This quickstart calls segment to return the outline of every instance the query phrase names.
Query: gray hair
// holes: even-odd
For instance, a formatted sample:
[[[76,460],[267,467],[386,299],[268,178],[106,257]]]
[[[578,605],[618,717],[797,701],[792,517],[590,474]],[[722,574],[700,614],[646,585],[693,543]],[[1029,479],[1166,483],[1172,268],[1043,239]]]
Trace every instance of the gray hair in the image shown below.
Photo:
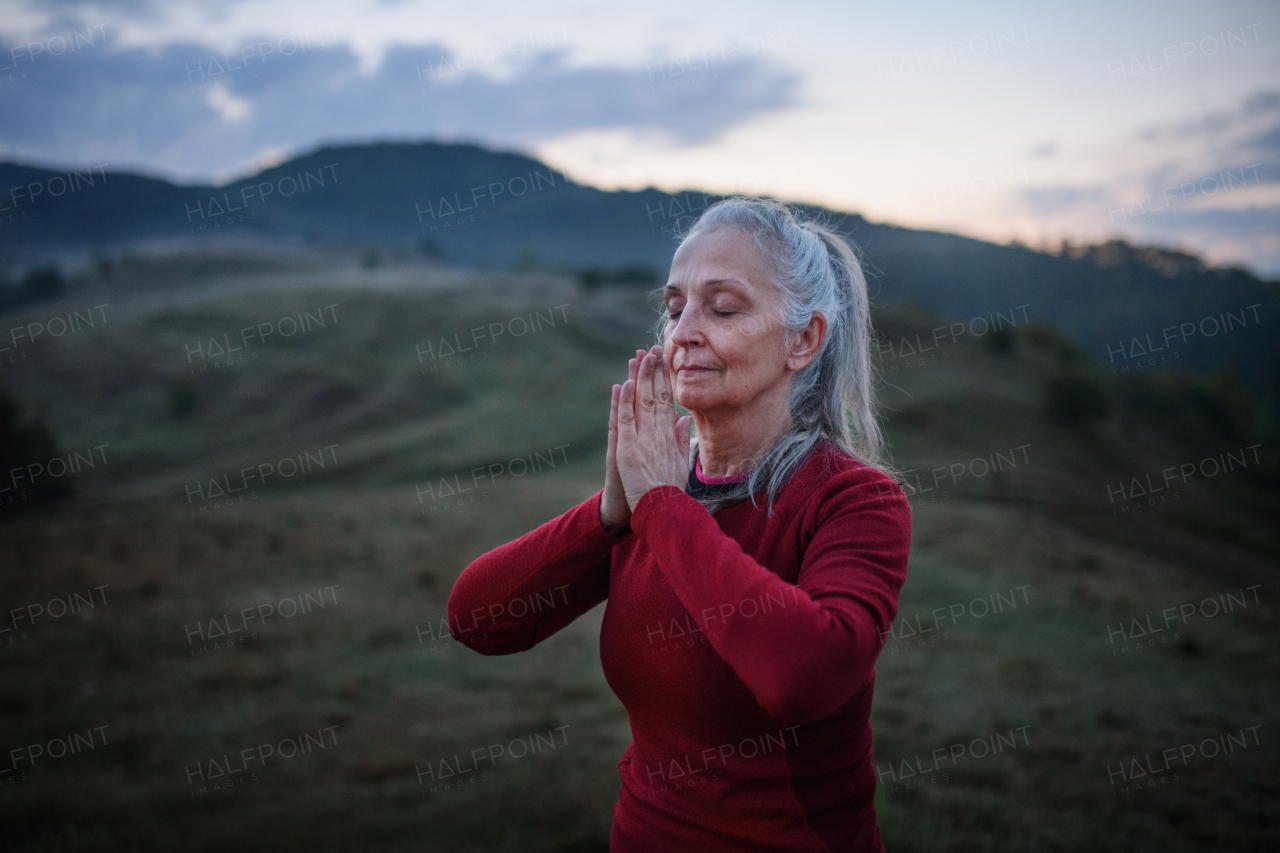
[[[767,487],[769,514],[782,488],[824,438],[862,462],[894,475],[882,455],[884,444],[876,417],[873,383],[872,346],[873,338],[866,281],[855,248],[841,234],[826,225],[804,216],[796,206],[765,198],[730,197],[708,207],[680,238],[681,245],[697,234],[716,226],[735,226],[752,237],[769,264],[782,298],[781,322],[788,334],[804,330],[815,312],[821,312],[827,320],[827,335],[817,356],[793,377],[788,400],[793,426],[768,449],[746,478],[724,493],[700,500],[711,512],[750,497],[754,504],[756,492]],[[661,342],[669,317],[664,309],[655,330]],[[690,462],[697,451],[694,440]]]

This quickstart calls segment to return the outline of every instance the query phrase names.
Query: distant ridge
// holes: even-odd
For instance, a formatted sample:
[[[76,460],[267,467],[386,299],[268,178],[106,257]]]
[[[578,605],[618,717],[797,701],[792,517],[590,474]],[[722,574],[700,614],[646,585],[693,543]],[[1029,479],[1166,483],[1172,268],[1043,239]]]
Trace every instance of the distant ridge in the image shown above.
[[[44,261],[64,251],[113,253],[150,239],[199,243],[245,239],[290,244],[409,245],[448,264],[493,269],[557,269],[644,264],[660,271],[668,266],[674,247],[672,233],[718,198],[701,192],[607,191],[576,183],[534,158],[470,145],[423,142],[326,146],[223,186],[185,186],[98,166],[85,170],[57,170],[0,162],[0,265],[13,267]],[[975,335],[998,315],[1051,321],[1085,344],[1104,366],[1117,372],[1178,366],[1201,371],[1231,368],[1267,400],[1270,409],[1280,374],[1280,337],[1268,331],[1275,318],[1277,285],[1240,268],[1210,268],[1193,255],[1114,242],[1049,254],[1018,246],[1001,246],[956,235],[869,223],[859,215],[816,210],[853,238],[865,252],[874,296],[880,300],[914,298],[939,313],[967,321]],[[886,340],[885,355],[893,360],[930,357],[930,351]],[[932,343],[936,356],[949,331]]]

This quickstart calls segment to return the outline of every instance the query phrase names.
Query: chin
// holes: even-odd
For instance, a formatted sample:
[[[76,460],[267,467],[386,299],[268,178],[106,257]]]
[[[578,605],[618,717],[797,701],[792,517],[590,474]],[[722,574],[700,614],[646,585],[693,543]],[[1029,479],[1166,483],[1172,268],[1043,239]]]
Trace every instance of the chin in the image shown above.
[[[675,394],[676,401],[683,407],[691,412],[716,408],[722,401],[722,396],[711,389],[693,388],[687,387],[683,388],[677,387]]]

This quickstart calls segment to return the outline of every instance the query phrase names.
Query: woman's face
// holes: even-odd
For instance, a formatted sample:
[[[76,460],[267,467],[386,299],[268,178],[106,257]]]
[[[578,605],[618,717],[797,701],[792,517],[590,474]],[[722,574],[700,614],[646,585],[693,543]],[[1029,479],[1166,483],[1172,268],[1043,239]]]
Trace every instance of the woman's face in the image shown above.
[[[781,320],[781,295],[771,281],[769,265],[752,238],[739,227],[715,225],[684,242],[675,253],[664,297],[669,316],[664,335],[664,356],[674,378],[675,397],[687,410],[698,412],[741,408],[767,394],[785,396],[793,368]]]

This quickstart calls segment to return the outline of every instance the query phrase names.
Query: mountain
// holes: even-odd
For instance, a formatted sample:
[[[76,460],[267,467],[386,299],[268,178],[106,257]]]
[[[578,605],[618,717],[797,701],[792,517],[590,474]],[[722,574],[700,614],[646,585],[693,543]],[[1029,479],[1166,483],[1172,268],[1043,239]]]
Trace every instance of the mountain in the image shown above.
[[[181,186],[159,179],[95,168],[60,171],[0,162],[0,180],[9,190],[0,207],[0,265],[28,266],[67,251],[109,254],[152,241],[414,246],[426,256],[452,265],[484,269],[576,269],[640,264],[665,271],[674,249],[673,232],[717,199],[701,192],[604,191],[578,183],[531,157],[472,146],[423,142],[325,147],[223,186]],[[858,215],[815,209],[855,240],[864,252],[874,296],[881,300],[913,299],[956,321],[932,332],[933,341],[882,341],[888,363],[918,358],[964,336],[983,337],[994,326],[1044,319],[1084,344],[1100,363],[1117,374],[1178,367],[1204,372],[1226,369],[1237,373],[1274,413],[1280,368],[1280,338],[1267,333],[1277,286],[1239,268],[1211,268],[1192,255],[1116,242],[1049,253],[940,233],[869,222]]]

